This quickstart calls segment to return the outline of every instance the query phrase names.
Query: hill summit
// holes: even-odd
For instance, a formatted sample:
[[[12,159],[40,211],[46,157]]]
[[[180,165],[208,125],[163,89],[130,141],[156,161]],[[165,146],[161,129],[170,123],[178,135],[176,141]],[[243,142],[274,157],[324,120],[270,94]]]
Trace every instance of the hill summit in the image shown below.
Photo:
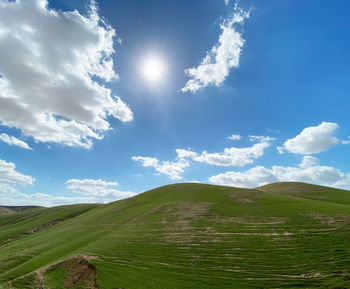
[[[300,183],[277,183],[250,189],[189,183],[170,185],[151,190],[133,197],[104,205],[76,205],[37,209],[0,216],[0,287],[7,288],[176,288],[328,288],[350,288],[350,192],[336,189]]]

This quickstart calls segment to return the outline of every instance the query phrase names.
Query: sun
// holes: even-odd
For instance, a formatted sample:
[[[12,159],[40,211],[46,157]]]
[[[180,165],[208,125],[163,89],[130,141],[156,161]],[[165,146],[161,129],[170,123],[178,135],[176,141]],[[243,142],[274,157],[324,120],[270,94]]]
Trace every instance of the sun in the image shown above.
[[[165,66],[163,61],[161,58],[157,57],[151,57],[143,61],[141,68],[142,73],[145,78],[153,83],[158,82],[164,77],[165,70]]]

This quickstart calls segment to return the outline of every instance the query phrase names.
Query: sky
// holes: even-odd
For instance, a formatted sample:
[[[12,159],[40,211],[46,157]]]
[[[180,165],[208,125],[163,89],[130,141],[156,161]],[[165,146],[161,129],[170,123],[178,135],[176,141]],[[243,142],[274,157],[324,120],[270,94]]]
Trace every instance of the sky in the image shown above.
[[[306,1],[210,0],[148,0],[109,1],[61,0],[0,0],[0,205],[33,205],[52,206],[64,204],[96,202],[105,203],[128,197],[167,184],[181,182],[197,182],[248,188],[279,181],[298,181],[336,187],[350,190],[350,85],[350,22],[348,14],[350,1],[334,0],[331,5],[315,0]]]

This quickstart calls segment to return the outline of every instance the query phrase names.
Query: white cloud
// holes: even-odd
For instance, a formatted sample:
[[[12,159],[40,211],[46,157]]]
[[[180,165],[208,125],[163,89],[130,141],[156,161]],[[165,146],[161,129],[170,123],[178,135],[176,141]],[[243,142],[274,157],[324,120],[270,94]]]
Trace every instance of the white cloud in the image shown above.
[[[17,189],[11,186],[4,184],[0,183],[0,205],[18,206],[19,205],[29,205],[44,206],[48,207],[52,206],[69,204],[80,203],[95,203],[96,201],[95,199],[88,197],[77,197],[55,196],[38,192],[33,194],[26,194],[21,192]]]
[[[322,122],[319,126],[313,126],[305,128],[300,134],[293,138],[286,141],[283,145],[283,147],[277,147],[279,153],[283,153],[284,150],[297,154],[314,154],[322,152],[327,150],[331,147],[339,143],[338,138],[334,136],[335,132],[339,127],[337,123],[326,122]]]
[[[190,78],[182,90],[183,92],[190,91],[194,93],[199,89],[211,85],[220,86],[228,76],[231,69],[239,66],[239,61],[242,48],[244,44],[244,40],[242,37],[242,33],[236,30],[235,25],[238,24],[243,24],[245,19],[249,18],[250,11],[246,12],[236,6],[235,7],[235,12],[232,18],[226,19],[223,22],[220,26],[222,31],[217,44],[211,49],[198,67],[190,68],[185,71]]]
[[[224,152],[216,153],[209,153],[206,151],[201,152],[203,153],[198,154],[190,149],[176,149],[177,156],[174,161],[165,161],[161,162],[155,157],[133,156],[131,160],[141,162],[144,167],[153,167],[158,174],[164,174],[169,176],[173,180],[181,180],[185,168],[190,166],[189,160],[219,166],[243,166],[254,162],[254,160],[260,157],[264,154],[264,150],[271,145],[272,138],[268,137],[259,137],[260,142],[253,145],[251,147],[241,148],[232,147],[224,149]]]
[[[32,148],[25,142],[15,137],[7,135],[8,134],[3,133],[1,134],[0,135],[0,141],[2,141],[10,145],[11,146],[17,146],[28,150],[32,150]]]
[[[209,180],[213,183],[219,185],[225,185],[237,187],[248,188],[252,188],[264,184],[268,183],[277,182],[278,180],[271,171],[261,166],[257,166],[245,172],[240,172],[230,171],[210,177]]]
[[[333,167],[327,166],[321,166],[318,159],[310,156],[304,156],[304,157],[300,165],[295,167],[287,166],[274,166],[270,169],[261,166],[255,167],[244,172],[238,172],[230,171],[210,177],[209,179],[212,183],[220,185],[226,185],[250,188],[274,182],[291,181],[297,181],[318,184],[347,189],[350,189],[350,174],[347,174]]]
[[[316,157],[310,156],[304,156],[301,165],[300,163],[300,167],[305,168],[306,168],[316,165],[320,164],[319,158],[318,160]]]
[[[137,156],[133,156],[132,159],[134,161],[140,161],[144,167],[152,167],[156,168],[158,166],[158,162],[159,162],[157,158],[147,157]]]
[[[229,4],[230,0],[224,0],[226,6]]]
[[[241,135],[237,134],[233,134],[227,138],[234,141],[236,140],[240,140],[241,139]]]
[[[86,179],[81,180],[75,179],[68,180],[66,183],[68,189],[72,190],[73,192],[81,194],[83,196],[58,196],[40,193],[38,192],[34,194],[25,194],[18,190],[17,186],[22,186],[33,185],[35,180],[33,177],[23,174],[15,170],[15,164],[0,159],[0,205],[30,205],[49,206],[78,203],[104,203],[129,197],[135,195],[135,193],[128,191],[121,191],[114,189],[119,184],[116,182],[106,182],[100,179],[96,180]]]
[[[156,158],[137,156],[133,156],[131,160],[141,162],[144,167],[153,167],[158,173],[167,175],[170,179],[174,180],[178,180],[182,179],[182,172],[183,174],[185,168],[189,166],[189,162],[186,160],[182,158],[180,158],[175,161],[164,161],[160,163]]]
[[[14,163],[5,161],[0,159],[0,205],[14,205],[18,203],[22,205],[26,198],[26,195],[19,192],[16,186],[22,186],[33,185],[35,180],[33,177],[23,174],[15,170],[16,167]]]
[[[5,161],[0,159],[0,183],[7,184],[18,185],[22,186],[31,185],[33,184],[35,180],[33,177],[26,175],[20,173],[15,170],[15,165],[14,163]]]
[[[111,90],[104,86],[100,81],[109,81],[118,77],[113,70],[113,61],[111,56],[114,52],[113,45],[115,34],[115,30],[99,17],[95,3],[91,2],[88,16],[83,16],[77,11],[59,11],[49,8],[47,2],[43,0],[34,0],[12,1],[0,0],[0,123],[5,126],[18,128],[27,136],[32,136],[37,142],[52,142],[70,146],[91,147],[94,139],[102,139],[104,132],[111,128],[107,117],[114,117],[124,122],[132,120],[132,112],[128,107],[119,97],[111,95]]]
[[[279,154],[283,154],[284,152],[284,147],[282,146],[277,146],[277,150]]]
[[[95,180],[93,179],[70,179],[65,183],[68,189],[74,192],[94,200],[94,202],[102,202],[104,203],[118,200],[133,196],[135,193],[128,191],[120,191],[114,188],[118,186],[118,182],[107,182],[100,179]]]
[[[255,159],[259,158],[264,154],[264,150],[271,145],[273,138],[267,137],[259,137],[260,142],[255,144],[250,147],[240,148],[233,147],[225,148],[223,152],[215,153],[208,153],[207,151],[203,151],[200,155],[188,149],[177,149],[176,151],[179,158],[188,158],[198,162],[200,162],[218,166],[242,166],[253,163]]]
[[[197,157],[198,157],[197,153],[193,152],[190,148],[186,149],[176,149],[176,151],[178,158],[188,158],[193,159]]]
[[[350,144],[350,135],[347,140],[343,140],[342,143],[343,144]]]
[[[270,142],[275,140],[276,139],[268,136],[260,136],[250,135],[249,137],[248,135],[250,142]]]

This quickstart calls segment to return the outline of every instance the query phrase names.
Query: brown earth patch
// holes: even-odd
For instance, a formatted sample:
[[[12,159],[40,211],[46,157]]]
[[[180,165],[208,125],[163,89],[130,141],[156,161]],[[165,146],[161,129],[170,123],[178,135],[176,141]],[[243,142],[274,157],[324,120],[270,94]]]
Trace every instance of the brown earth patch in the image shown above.
[[[84,255],[78,255],[69,258],[65,260],[48,266],[41,269],[36,272],[39,280],[44,283],[45,277],[46,272],[53,269],[57,267],[61,267],[67,272],[67,276],[64,282],[64,287],[72,288],[71,287],[84,282],[89,284],[89,288],[94,289],[99,289],[97,282],[97,274],[96,267],[89,261],[96,258]]]
[[[83,282],[89,282],[92,289],[98,289],[98,286],[96,282],[96,267],[92,264],[89,261],[85,256],[78,256],[78,257],[72,260],[68,260],[61,264],[68,269],[67,270],[67,271],[69,275],[64,284],[65,287],[69,287]]]

